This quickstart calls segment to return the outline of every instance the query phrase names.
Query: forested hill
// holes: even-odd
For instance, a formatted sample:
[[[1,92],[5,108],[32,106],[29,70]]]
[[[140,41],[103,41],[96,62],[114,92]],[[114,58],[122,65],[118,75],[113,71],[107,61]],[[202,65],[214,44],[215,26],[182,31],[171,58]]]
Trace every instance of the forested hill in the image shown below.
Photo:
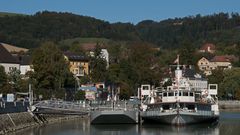
[[[147,20],[137,23],[139,24],[134,25],[130,23],[116,23],[110,24],[109,22],[85,16],[77,15],[69,13],[62,13],[43,11],[45,12],[39,12],[34,15],[18,16],[0,16],[0,42],[10,43],[21,47],[32,48],[37,47],[41,42],[50,40],[58,42],[59,41],[79,37],[98,37],[116,40],[133,41],[141,41],[153,43],[161,47],[171,48],[180,46],[186,41],[196,46],[198,46],[205,42],[212,42],[218,45],[231,45],[240,41],[240,17],[238,13],[234,13],[230,14],[226,13],[222,13],[206,16],[201,16],[199,15],[182,18],[169,19],[158,22]]]

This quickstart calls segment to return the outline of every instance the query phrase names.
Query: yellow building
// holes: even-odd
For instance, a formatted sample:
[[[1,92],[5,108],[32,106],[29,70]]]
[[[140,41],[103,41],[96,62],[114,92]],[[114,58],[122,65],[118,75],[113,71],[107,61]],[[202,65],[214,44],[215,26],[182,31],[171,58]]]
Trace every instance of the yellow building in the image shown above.
[[[199,60],[197,64],[198,64],[199,69],[204,72],[205,75],[210,75],[212,74],[212,70],[214,70],[218,68],[219,69],[231,69],[232,67],[231,60],[233,59],[232,56],[216,56],[214,57],[210,60],[209,60],[204,57],[203,57]]]
[[[64,55],[66,60],[68,61],[70,70],[72,73],[78,77],[85,76],[85,75],[89,75],[89,58],[85,57],[87,56],[79,55],[69,52],[65,52]]]

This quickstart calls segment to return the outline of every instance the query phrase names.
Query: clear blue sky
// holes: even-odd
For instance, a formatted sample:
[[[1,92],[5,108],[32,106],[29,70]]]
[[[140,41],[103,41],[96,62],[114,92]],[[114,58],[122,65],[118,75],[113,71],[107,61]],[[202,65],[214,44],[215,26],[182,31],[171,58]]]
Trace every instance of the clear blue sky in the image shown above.
[[[149,19],[153,20],[158,21],[169,18],[182,17],[199,14],[203,15],[207,15],[215,13],[224,12],[240,12],[240,0],[0,0],[0,12],[10,12],[28,14],[34,14],[39,11],[45,11],[43,10],[62,12],[70,12],[76,14],[89,16],[111,22],[127,22],[136,23],[140,21]]]

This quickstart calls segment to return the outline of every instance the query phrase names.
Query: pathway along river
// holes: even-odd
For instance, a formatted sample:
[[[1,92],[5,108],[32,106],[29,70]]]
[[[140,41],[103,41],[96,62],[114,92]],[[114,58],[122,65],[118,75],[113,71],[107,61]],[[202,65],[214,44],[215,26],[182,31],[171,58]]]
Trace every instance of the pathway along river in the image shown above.
[[[117,125],[90,125],[88,118],[80,120],[74,120],[66,122],[61,123],[57,123],[28,129],[14,133],[11,133],[11,135],[139,135],[194,135],[239,135],[240,129],[240,112],[226,112],[221,112],[219,124],[210,124],[198,125],[200,124],[189,126],[191,125],[180,127],[171,126],[155,125],[150,124],[136,125],[123,125],[125,124]]]

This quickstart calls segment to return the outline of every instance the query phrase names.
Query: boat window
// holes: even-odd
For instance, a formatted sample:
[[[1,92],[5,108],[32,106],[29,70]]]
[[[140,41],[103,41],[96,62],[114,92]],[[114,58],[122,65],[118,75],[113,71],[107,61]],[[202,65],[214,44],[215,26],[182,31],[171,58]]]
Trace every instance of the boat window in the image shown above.
[[[172,92],[170,92],[169,91],[168,96],[174,96],[174,93]]]
[[[193,92],[190,92],[190,96],[193,96]]]
[[[163,109],[165,110],[169,110],[170,108],[170,106],[168,105],[163,105]]]
[[[188,106],[187,104],[187,108],[190,110],[194,110],[195,109],[195,105],[193,105],[189,104]]]
[[[165,91],[163,94],[164,97],[167,97],[167,93]]]
[[[149,90],[149,86],[143,86],[143,90]]]
[[[179,93],[175,92],[175,96],[178,96],[178,94]]]
[[[179,96],[182,96],[182,92],[179,92]]]
[[[183,92],[183,96],[188,96],[188,92]]]

